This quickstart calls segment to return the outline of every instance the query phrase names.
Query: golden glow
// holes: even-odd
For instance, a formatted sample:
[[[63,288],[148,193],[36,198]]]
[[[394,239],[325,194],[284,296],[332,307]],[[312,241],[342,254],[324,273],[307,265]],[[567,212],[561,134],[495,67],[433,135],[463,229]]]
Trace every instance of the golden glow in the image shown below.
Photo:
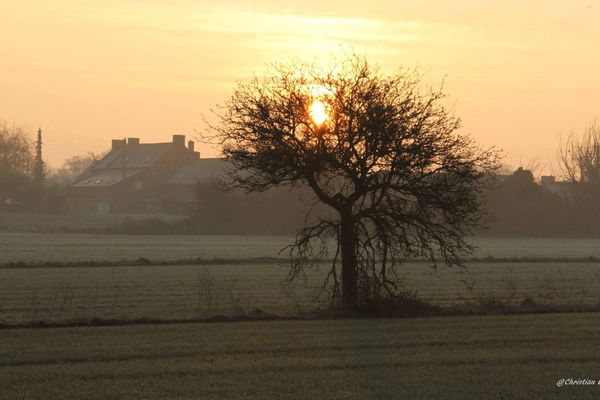
[[[327,96],[331,96],[334,94],[335,90],[324,86],[320,84],[311,84],[313,85],[308,85],[307,88],[313,98],[322,98]]]
[[[311,118],[316,124],[320,126],[328,117],[326,110],[325,105],[322,101],[315,101],[309,108],[309,114]]]
[[[308,0],[301,2],[266,0],[224,2],[213,0],[142,1],[58,0],[0,1],[5,16],[0,27],[0,120],[44,131],[44,160],[52,167],[60,167],[65,157],[106,150],[112,139],[128,134],[141,137],[144,142],[161,142],[175,131],[194,136],[193,129],[202,129],[202,118],[214,105],[226,102],[236,81],[245,82],[270,70],[270,64],[297,60],[313,63],[327,72],[338,61],[355,52],[366,57],[373,66],[380,65],[383,73],[395,73],[399,67],[419,67],[424,73],[424,85],[437,87],[444,77],[449,106],[465,121],[463,129],[485,147],[495,145],[506,150],[507,162],[515,166],[532,159],[550,167],[555,159],[558,137],[572,130],[579,132],[598,114],[597,95],[600,91],[600,55],[598,48],[600,8],[597,1],[507,0],[503,2],[423,0],[361,2]],[[322,101],[332,121],[331,94],[317,84],[306,89],[307,109],[313,102]],[[220,149],[209,146],[200,148],[204,156],[217,157]]]

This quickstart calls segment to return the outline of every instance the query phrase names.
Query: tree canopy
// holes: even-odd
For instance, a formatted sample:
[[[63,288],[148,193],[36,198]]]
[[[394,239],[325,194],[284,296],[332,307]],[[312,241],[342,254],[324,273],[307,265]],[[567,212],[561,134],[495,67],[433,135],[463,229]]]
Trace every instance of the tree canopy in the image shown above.
[[[31,144],[28,139],[28,134],[24,129],[14,126],[9,126],[6,122],[0,121],[0,209],[27,200],[26,196],[32,188],[31,180],[30,176],[34,162],[34,157]]]
[[[219,122],[211,126],[211,138],[222,146],[223,153],[233,167],[227,172],[231,185],[251,191],[262,191],[278,185],[307,186],[314,192],[315,202],[326,205],[330,211],[307,219],[290,248],[293,277],[322,257],[331,238],[336,243],[328,283],[333,299],[340,302],[346,311],[359,311],[383,296],[394,296],[399,291],[397,271],[403,260],[410,258],[428,259],[435,266],[439,261],[449,265],[460,264],[461,256],[471,249],[465,238],[480,221],[482,189],[498,167],[498,154],[492,149],[482,149],[468,136],[457,132],[461,121],[443,106],[443,89],[424,88],[418,72],[405,70],[389,75],[372,66],[363,57],[353,56],[329,70],[322,70],[310,65],[298,63],[274,66],[268,76],[239,84],[227,102],[215,110]]]

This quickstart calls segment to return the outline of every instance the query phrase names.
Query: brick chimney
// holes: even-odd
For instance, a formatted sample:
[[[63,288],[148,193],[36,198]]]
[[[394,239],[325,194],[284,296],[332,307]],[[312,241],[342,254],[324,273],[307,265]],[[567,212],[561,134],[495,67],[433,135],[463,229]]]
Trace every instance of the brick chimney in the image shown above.
[[[127,138],[127,143],[130,145],[139,145],[140,141],[140,139],[138,138]]]
[[[118,150],[123,148],[125,144],[125,140],[123,139],[113,139],[112,142],[111,148],[114,152],[114,150]]]
[[[190,140],[189,142],[188,140],[188,151],[193,155],[193,159],[199,159],[200,157],[200,153],[196,151],[195,150],[195,145],[194,141]]]
[[[172,143],[177,146],[186,148],[185,147],[185,135],[173,135],[172,138]]]

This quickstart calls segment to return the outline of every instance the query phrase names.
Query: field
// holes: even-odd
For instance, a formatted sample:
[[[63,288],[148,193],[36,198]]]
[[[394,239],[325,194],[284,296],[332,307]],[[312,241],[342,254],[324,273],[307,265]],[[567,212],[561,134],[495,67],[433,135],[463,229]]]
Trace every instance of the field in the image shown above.
[[[38,262],[42,263],[54,261],[109,261],[130,260],[142,257],[154,260],[175,260],[200,258],[231,258],[278,257],[280,250],[290,243],[291,238],[286,236],[201,236],[179,235],[125,235],[38,233],[0,232],[0,264],[11,262]],[[515,258],[576,258],[593,257],[600,258],[600,239],[500,238],[472,238],[471,242],[478,247],[474,257]]]
[[[25,324],[36,321],[69,322],[94,319],[202,319],[217,316],[275,315],[288,317],[328,306],[328,299],[321,290],[327,266],[308,271],[304,278],[292,283],[287,282],[288,269],[284,259],[278,263],[256,263],[250,259],[257,257],[283,257],[277,253],[290,240],[287,236],[141,236],[5,233],[0,235],[0,263],[17,262],[33,263],[36,268],[26,268],[18,265],[0,269],[0,324]],[[437,305],[452,306],[487,303],[517,305],[525,301],[547,305],[598,306],[600,299],[600,262],[585,257],[600,257],[600,240],[510,239],[478,239],[473,240],[480,248],[476,255],[481,260],[469,263],[465,269],[433,269],[420,263],[406,263],[401,272],[404,289],[420,299]],[[167,262],[166,265],[138,266],[119,266],[119,261],[135,260],[140,257]],[[198,257],[208,260],[209,265],[182,265],[174,260],[193,259]],[[72,262],[97,261],[95,266],[56,266],[51,262]],[[238,262],[227,264],[209,262],[216,258],[229,259]],[[117,265],[102,266],[103,262]]]
[[[377,320],[281,320],[192,324],[182,323],[56,328],[0,328],[0,399],[73,398],[186,399],[190,398],[373,399],[598,398],[600,385],[556,387],[558,379],[599,379],[600,356],[592,351],[599,346],[600,314],[577,313],[498,316],[462,316]],[[327,307],[328,300],[321,290],[326,264],[307,271],[303,278],[289,283],[287,261],[279,252],[291,238],[279,236],[138,236],[23,233],[0,233],[0,325],[26,325],[42,321],[66,324],[100,320],[195,320],[219,317],[314,316],[316,310]],[[478,251],[463,269],[432,268],[416,261],[405,264],[400,272],[404,291],[419,299],[443,307],[544,305],[598,308],[600,299],[600,240],[510,239],[474,238]]]
[[[319,296],[325,268],[309,272],[303,280],[291,284],[287,282],[287,267],[276,265],[218,265],[206,266],[174,265],[170,266],[47,268],[13,268],[0,270],[0,322],[7,324],[20,324],[32,321],[72,321],[96,318],[113,319],[197,319],[215,316],[242,316],[259,312],[278,315],[292,315],[327,306],[327,298]],[[600,273],[596,263],[568,263],[560,266],[547,263],[491,264],[477,263],[468,265],[467,270],[440,269],[436,272],[424,265],[407,264],[403,271],[404,285],[421,299],[435,304],[450,306],[467,302],[498,301],[516,304],[528,297],[548,305],[598,304],[600,297]]]
[[[537,315],[478,317],[446,317],[386,320],[284,321],[198,324],[145,325],[93,328],[16,329],[0,330],[0,399],[102,399],[117,398],[140,399],[270,399],[489,399],[596,399],[600,393],[600,386],[556,386],[559,379],[599,379],[600,357],[595,350],[600,346],[600,314],[547,314]]]
[[[53,214],[54,213],[33,213],[23,212],[19,213],[9,212],[0,212],[0,230],[7,232],[33,232],[46,233],[69,232],[79,232],[100,230],[116,226],[116,225],[133,221],[153,220],[170,221],[175,221],[181,219],[182,217],[159,214],[132,214],[128,215],[112,214],[106,215],[86,213],[77,213],[73,212]]]
[[[125,235],[14,233],[0,232],[0,263],[15,262],[39,262],[108,261],[132,260],[142,257],[153,260],[163,261],[200,258],[232,258],[277,257],[280,250],[289,243],[290,238],[282,236],[202,236],[156,235]]]

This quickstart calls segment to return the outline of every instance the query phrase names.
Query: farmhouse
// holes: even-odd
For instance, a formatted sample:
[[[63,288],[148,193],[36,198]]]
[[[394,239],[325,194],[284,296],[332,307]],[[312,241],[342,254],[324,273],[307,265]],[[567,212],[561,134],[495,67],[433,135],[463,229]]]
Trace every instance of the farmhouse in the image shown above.
[[[139,138],[118,139],[113,140],[111,150],[107,155],[90,166],[69,188],[68,205],[70,210],[100,213],[143,213],[186,212],[193,208],[196,188],[199,182],[208,180],[222,172],[225,162],[218,159],[200,159],[200,154],[194,150],[194,142],[190,141],[186,144],[184,135],[173,135],[171,143],[140,143]]]

